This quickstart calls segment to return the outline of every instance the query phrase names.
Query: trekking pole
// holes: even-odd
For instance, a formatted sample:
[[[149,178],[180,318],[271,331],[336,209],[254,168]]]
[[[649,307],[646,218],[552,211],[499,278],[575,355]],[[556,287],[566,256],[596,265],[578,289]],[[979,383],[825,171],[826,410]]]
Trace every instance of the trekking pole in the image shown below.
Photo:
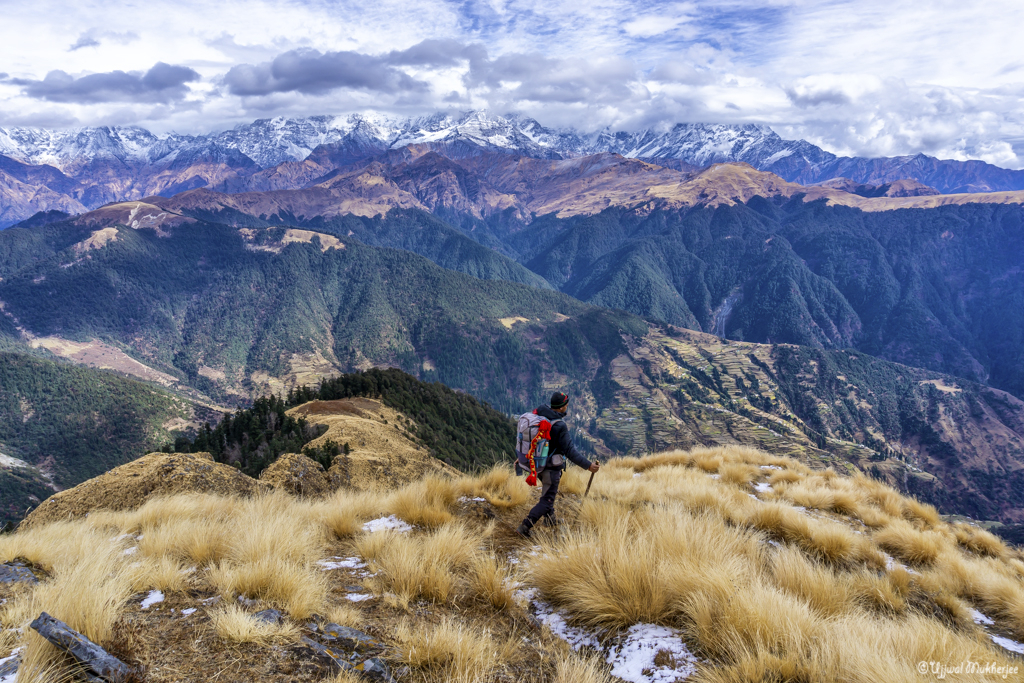
[[[596,472],[591,472],[585,492],[582,501],[585,500],[588,494],[592,484]]]

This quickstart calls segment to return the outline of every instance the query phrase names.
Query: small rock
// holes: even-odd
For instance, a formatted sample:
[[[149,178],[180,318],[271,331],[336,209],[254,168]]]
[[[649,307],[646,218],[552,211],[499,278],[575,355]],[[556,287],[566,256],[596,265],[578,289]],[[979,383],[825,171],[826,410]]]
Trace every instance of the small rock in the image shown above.
[[[275,609],[268,609],[258,612],[253,615],[255,619],[271,624],[279,625],[284,622],[284,617],[282,613]]]
[[[362,672],[364,676],[372,680],[380,680],[389,683],[395,681],[388,668],[384,662],[378,658],[371,658],[355,666],[355,669]]]
[[[38,580],[29,568],[18,562],[0,564],[0,583],[10,583],[23,582],[33,584],[38,583]]]
[[[344,659],[345,653],[328,647],[307,637],[303,636],[300,641],[314,652],[328,659],[341,670],[346,671],[353,671],[353,666]]]
[[[383,649],[383,644],[367,634],[352,628],[342,626],[332,623],[328,623],[322,629],[321,638],[325,641],[339,645],[344,648],[358,651]]]
[[[348,592],[353,593],[357,593],[366,592],[365,587],[360,586],[348,585],[343,588]]]

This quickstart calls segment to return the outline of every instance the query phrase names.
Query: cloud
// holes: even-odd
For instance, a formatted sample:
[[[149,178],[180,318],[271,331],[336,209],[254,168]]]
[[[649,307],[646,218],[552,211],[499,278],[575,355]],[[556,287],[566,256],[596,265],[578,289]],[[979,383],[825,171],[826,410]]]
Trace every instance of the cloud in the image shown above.
[[[383,59],[386,63],[396,66],[456,66],[466,61],[487,59],[487,50],[481,44],[473,44],[467,45],[455,40],[445,40],[427,39],[405,50],[389,52]]]
[[[102,43],[95,38],[82,34],[75,43],[68,48],[68,52],[72,52],[84,48],[98,46]]]
[[[392,94],[423,93],[430,88],[426,82],[415,79],[389,64],[387,57],[377,57],[350,51],[320,53],[316,50],[302,49],[285,52],[270,62],[254,65],[245,64],[231,68],[223,78],[231,94],[243,96],[259,96],[273,93],[296,92],[307,94],[321,94],[338,88],[357,89]]]
[[[67,52],[72,52],[89,47],[99,47],[102,43],[101,38],[114,43],[124,45],[139,39],[138,33],[133,30],[129,31],[121,32],[106,30],[100,30],[94,28],[84,32],[78,37],[77,41],[68,48]]]
[[[116,71],[86,75],[76,78],[61,70],[50,71],[43,80],[21,79],[11,79],[12,83],[23,87],[24,94],[30,98],[60,103],[87,104],[109,102],[166,103],[183,99],[188,92],[187,83],[199,80],[201,76],[191,68],[158,62],[145,73]]]
[[[537,102],[607,104],[638,97],[645,98],[646,92],[639,80],[639,69],[631,60],[618,58],[592,60],[574,59],[554,59],[535,53],[515,53],[503,55],[493,60],[485,59],[473,61],[464,79],[466,87],[485,90],[480,94],[488,98],[500,94],[502,99]]]

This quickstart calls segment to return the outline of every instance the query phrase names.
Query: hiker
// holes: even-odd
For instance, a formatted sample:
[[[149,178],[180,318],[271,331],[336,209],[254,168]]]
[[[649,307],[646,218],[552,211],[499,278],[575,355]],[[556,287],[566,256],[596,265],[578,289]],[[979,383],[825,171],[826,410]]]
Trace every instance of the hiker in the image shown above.
[[[597,472],[600,465],[596,461],[592,463],[577,450],[572,441],[568,427],[564,420],[567,410],[569,398],[565,393],[556,392],[551,397],[550,406],[543,405],[534,410],[534,414],[549,421],[551,425],[548,458],[538,476],[542,487],[541,498],[516,530],[520,534],[529,538],[532,527],[543,517],[548,525],[554,526],[557,522],[554,513],[554,504],[562,474],[566,466],[566,459],[591,472]]]

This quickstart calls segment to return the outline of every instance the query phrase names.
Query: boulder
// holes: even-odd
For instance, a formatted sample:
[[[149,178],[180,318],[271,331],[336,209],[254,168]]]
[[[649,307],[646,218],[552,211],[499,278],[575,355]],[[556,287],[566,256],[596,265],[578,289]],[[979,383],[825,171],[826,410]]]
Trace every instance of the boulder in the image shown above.
[[[302,454],[288,453],[282,455],[261,474],[260,481],[275,488],[283,490],[293,495],[309,497],[320,497],[333,490],[323,466]]]
[[[259,492],[269,490],[268,486],[242,473],[235,467],[215,462],[209,453],[158,453],[151,453],[65,491],[60,492],[43,501],[21,524],[22,528],[63,520],[78,518],[96,509],[127,510],[138,508],[150,497],[187,493],[210,493],[226,495],[249,496]]]

